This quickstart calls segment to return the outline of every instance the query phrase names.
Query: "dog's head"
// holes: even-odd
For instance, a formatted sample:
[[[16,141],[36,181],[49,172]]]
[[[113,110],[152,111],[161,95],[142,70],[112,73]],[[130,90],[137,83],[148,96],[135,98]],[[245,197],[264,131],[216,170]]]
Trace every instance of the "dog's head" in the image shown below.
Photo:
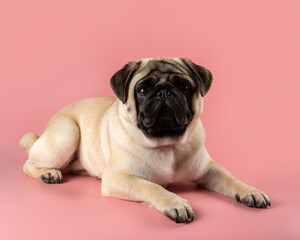
[[[127,111],[132,122],[149,138],[179,137],[183,135],[191,122],[197,116],[198,117],[202,109],[202,99],[209,89],[212,82],[212,76],[209,70],[194,63],[187,59],[181,58],[158,58],[154,59],[145,59],[138,61],[129,63],[115,74],[111,79],[111,86],[116,95],[126,106]]]

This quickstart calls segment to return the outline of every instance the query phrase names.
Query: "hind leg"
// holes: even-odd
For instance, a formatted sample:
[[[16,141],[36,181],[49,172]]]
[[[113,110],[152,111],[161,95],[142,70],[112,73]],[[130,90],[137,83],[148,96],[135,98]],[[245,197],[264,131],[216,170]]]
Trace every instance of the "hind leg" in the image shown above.
[[[90,175],[84,168],[78,159],[77,160],[70,162],[70,163],[67,167],[63,169],[63,173],[70,173],[78,175],[86,176],[90,176]]]
[[[23,168],[25,173],[30,176],[41,180],[47,183],[58,183],[62,182],[63,176],[60,170],[67,166],[74,156],[74,154],[77,149],[79,141],[79,129],[77,125],[73,120],[66,117],[56,117],[50,122],[44,132],[40,137],[33,145],[29,152],[28,160],[25,163]]]
[[[53,168],[46,168],[36,167],[38,166],[29,160],[27,160],[23,168],[25,173],[30,176],[41,180],[46,183],[61,183],[63,179],[63,176],[60,170]]]

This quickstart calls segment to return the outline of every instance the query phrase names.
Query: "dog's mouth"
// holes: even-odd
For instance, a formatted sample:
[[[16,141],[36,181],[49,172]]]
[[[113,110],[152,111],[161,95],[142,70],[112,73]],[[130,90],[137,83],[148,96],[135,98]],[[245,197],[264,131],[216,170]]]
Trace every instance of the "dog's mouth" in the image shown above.
[[[138,115],[138,126],[143,132],[146,136],[151,137],[174,137],[183,135],[186,129],[192,118],[192,113],[186,108],[184,104],[177,101],[173,99],[162,101],[159,99],[154,99],[149,101],[145,104],[144,111],[141,111]]]

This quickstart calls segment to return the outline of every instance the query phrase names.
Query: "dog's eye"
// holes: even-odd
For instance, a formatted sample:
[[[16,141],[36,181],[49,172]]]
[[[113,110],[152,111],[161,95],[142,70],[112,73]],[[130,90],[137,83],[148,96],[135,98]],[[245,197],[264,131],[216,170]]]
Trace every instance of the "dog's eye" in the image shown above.
[[[149,91],[145,88],[141,88],[138,92],[139,95],[141,96],[145,96],[148,92]]]
[[[179,86],[179,89],[185,94],[187,94],[189,91],[189,86],[185,84],[183,84]]]

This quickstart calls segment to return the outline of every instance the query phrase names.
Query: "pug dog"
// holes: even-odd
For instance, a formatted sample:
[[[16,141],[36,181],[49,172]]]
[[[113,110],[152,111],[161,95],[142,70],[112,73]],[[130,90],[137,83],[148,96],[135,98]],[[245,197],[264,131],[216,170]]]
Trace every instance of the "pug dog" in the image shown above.
[[[233,176],[224,168],[212,160],[204,145],[204,130],[200,120],[203,107],[203,98],[210,88],[212,81],[212,75],[209,70],[184,58],[150,58],[137,61],[130,62],[111,77],[111,86],[117,97],[100,97],[87,99],[72,103],[61,110],[51,119],[41,136],[31,132],[26,134],[20,141],[20,145],[28,152],[28,158],[23,167],[25,173],[34,178],[39,179],[46,183],[62,183],[64,173],[74,173],[92,176],[102,179],[102,195],[134,201],[144,202],[165,215],[177,223],[188,223],[194,220],[194,213],[188,201],[164,188],[169,184],[179,181],[190,181],[211,190],[228,196],[249,207],[264,208],[271,205],[270,198],[263,192],[242,182]]]

